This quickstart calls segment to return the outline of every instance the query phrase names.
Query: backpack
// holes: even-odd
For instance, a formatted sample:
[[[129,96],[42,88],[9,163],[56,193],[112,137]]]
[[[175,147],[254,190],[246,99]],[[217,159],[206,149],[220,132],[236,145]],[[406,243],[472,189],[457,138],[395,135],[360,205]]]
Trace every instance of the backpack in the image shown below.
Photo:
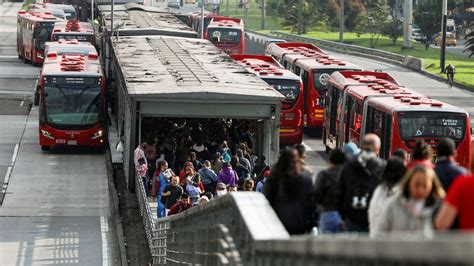
[[[231,160],[231,154],[230,156],[229,151],[228,149],[224,151],[223,150],[222,156],[222,160],[225,162],[230,162]]]

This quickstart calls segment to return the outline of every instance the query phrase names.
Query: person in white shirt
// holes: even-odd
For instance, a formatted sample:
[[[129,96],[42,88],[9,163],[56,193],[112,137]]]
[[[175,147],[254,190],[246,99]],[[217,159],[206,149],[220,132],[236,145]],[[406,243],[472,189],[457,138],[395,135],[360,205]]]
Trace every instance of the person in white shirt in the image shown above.
[[[134,150],[134,163],[136,168],[140,165],[138,161],[139,161],[140,158],[144,158],[145,162],[145,164],[148,164],[145,154],[145,149],[147,145],[147,143],[143,141],[144,142],[141,142],[139,146]]]

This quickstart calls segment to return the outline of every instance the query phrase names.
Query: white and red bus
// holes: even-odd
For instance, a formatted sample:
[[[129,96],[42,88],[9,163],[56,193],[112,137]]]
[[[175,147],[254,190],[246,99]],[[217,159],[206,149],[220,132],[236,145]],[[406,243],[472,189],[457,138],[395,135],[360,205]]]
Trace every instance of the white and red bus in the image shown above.
[[[244,23],[242,19],[238,18],[224,17],[218,16],[214,16],[205,30],[204,38],[209,40],[217,47],[229,54],[241,54],[245,53],[245,44]]]
[[[82,22],[75,20],[74,21],[68,20],[69,21],[57,22],[54,27],[51,36],[51,41],[59,41],[60,39],[67,40],[77,40],[80,42],[88,42],[96,46],[96,40],[94,32],[94,29],[90,23]]]
[[[59,55],[51,50],[47,55],[47,63],[43,65],[40,77],[39,132],[39,142],[42,149],[46,150],[53,146],[76,146],[103,147],[105,140],[106,119],[105,106],[105,80],[97,54],[82,55]]]
[[[18,12],[17,21],[17,46],[18,56],[27,62],[31,62],[34,64],[39,64],[43,62],[44,58],[44,50],[45,44],[50,38],[55,22],[62,20],[54,16],[49,12],[42,13],[38,12],[33,12],[29,13],[22,10]]]
[[[316,46],[312,44],[299,42],[277,42],[275,43],[271,43],[266,47],[265,51],[265,55],[271,56],[277,60],[281,64],[288,69],[287,62],[284,61],[283,58],[285,55],[296,54],[296,55],[305,54],[311,55],[318,54],[327,54],[323,50]]]
[[[280,136],[280,144],[287,145],[298,144],[302,142],[303,134],[303,85],[300,77],[282,67],[275,59],[269,56],[259,55],[231,55],[231,57],[246,68],[249,72],[258,76],[282,94],[285,98],[282,102]]]
[[[381,97],[377,98],[371,98],[367,101],[366,106],[363,111],[363,117],[362,134],[371,133],[377,134],[381,139],[382,146],[380,154],[382,158],[387,158],[397,149],[404,149],[410,154],[417,141],[421,139],[430,145],[436,150],[436,146],[441,138],[448,137],[454,140],[456,144],[456,161],[461,165],[465,167],[469,167],[471,160],[471,134],[469,114],[465,110],[442,102],[426,98],[420,99],[413,97]]]

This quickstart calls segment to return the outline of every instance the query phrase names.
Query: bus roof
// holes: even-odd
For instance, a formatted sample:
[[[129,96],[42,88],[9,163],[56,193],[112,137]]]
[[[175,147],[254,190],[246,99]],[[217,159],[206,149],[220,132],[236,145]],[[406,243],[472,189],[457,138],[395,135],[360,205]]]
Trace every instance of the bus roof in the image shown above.
[[[55,25],[53,29],[53,34],[56,33],[81,34],[94,34],[94,30],[91,24],[86,22],[81,22],[77,20],[71,21],[73,20],[66,20],[68,21],[63,21],[55,23]]]
[[[112,40],[116,66],[123,77],[123,81],[126,85],[129,96],[142,99],[150,99],[150,97],[158,97],[162,99],[175,99],[193,101],[205,100],[251,102],[268,102],[279,104],[283,97],[280,93],[270,87],[259,78],[249,73],[241,66],[217,48],[209,40],[163,36],[118,37]]]
[[[227,17],[217,16],[213,16],[212,19],[207,28],[227,28],[242,29],[244,28],[244,24],[242,19],[238,18]]]
[[[273,79],[292,80],[301,81],[300,77],[296,75],[290,71],[281,66],[274,58],[270,56],[258,55],[250,55],[244,54],[242,55],[230,55],[233,59],[237,61],[240,65],[244,66],[249,72],[254,74],[265,80],[266,79]]]
[[[170,12],[169,9],[161,7],[144,5],[142,3],[143,1],[140,3],[135,3],[128,0],[128,3],[119,3],[119,1],[115,0],[114,9],[114,13],[117,11],[135,10],[151,12],[161,12],[166,13]],[[107,12],[111,12],[111,5],[109,4],[100,4],[100,1],[94,0],[97,2],[99,2],[97,7],[100,12],[103,13]],[[88,0],[89,4],[91,2]]]
[[[121,36],[159,35],[173,36],[188,37],[193,38],[197,37],[197,33],[177,18],[171,13],[157,12],[152,12],[141,10],[126,10],[122,11],[114,11],[114,31],[118,31]],[[106,30],[110,32],[110,26],[111,12],[102,13],[103,21],[103,25],[105,26]]]
[[[467,112],[463,109],[440,101],[427,98],[421,99],[416,98],[418,97],[384,97],[382,98],[378,97],[369,99],[368,104],[373,107],[387,113],[392,114],[397,112],[418,111],[448,112],[463,113],[467,115]]]
[[[417,92],[405,87],[391,83],[383,84],[385,85],[379,85],[374,83],[366,84],[362,84],[348,87],[346,91],[348,95],[352,96],[362,101],[369,97],[381,97],[390,96],[394,97],[399,98],[413,97],[419,99],[427,99],[429,98]]]
[[[61,40],[53,42],[45,42],[45,54],[55,51],[58,55],[67,54],[82,54],[87,55],[91,53],[97,53],[96,49],[91,43],[85,42],[80,42],[77,40]],[[46,56],[45,63],[49,60]]]
[[[314,54],[312,56],[296,60],[294,64],[302,69],[307,71],[311,71],[317,69],[325,69],[348,70],[363,70],[360,66],[347,62],[341,59],[326,55]]]
[[[98,77],[102,76],[102,72],[100,62],[97,54],[89,54],[88,56],[80,55],[65,55],[67,54],[59,55],[55,51],[51,51],[46,55],[48,63],[44,64],[42,70],[41,75],[44,76],[98,76]]]
[[[60,21],[64,20],[55,16],[53,16],[51,11],[49,10],[43,10],[40,12],[36,12],[35,10],[28,12],[26,12],[22,10],[21,9],[18,13],[19,16],[26,20],[28,20],[32,22],[53,22]]]
[[[285,54],[293,53],[298,54],[300,54],[304,52],[309,53],[313,52],[314,53],[320,53],[325,54],[325,51],[324,51],[318,47],[312,44],[300,42],[278,42],[274,43],[270,43],[266,48],[265,53],[274,56],[278,58],[282,58]]]
[[[384,72],[366,71],[340,71],[332,74],[328,80],[328,84],[331,84],[341,89],[346,89],[347,86],[356,86],[362,84],[375,84],[382,85],[387,84],[400,85],[398,81],[388,73]]]

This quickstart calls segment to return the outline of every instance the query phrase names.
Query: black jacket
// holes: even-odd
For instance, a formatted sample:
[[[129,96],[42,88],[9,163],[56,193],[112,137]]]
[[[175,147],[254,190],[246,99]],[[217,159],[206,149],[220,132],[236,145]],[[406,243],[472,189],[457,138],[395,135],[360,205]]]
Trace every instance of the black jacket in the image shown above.
[[[338,206],[339,196],[339,186],[338,188],[340,173],[343,166],[338,164],[337,166],[329,168],[320,172],[317,177],[315,185],[315,202],[318,210],[325,211],[332,211],[337,210]]]
[[[362,152],[344,165],[339,178],[339,190],[340,194],[339,199],[339,210],[344,219],[348,219],[352,222],[361,225],[368,225],[368,209],[371,197],[385,168],[385,162],[382,158],[377,157],[375,153],[367,151],[362,151]]]
[[[290,234],[303,234],[311,231],[314,225],[314,216],[315,212],[314,201],[314,187],[311,179],[305,176],[301,176],[298,185],[297,193],[293,195],[288,195],[281,180],[282,178],[267,179],[263,188],[263,192],[270,204],[273,208],[283,225]]]

